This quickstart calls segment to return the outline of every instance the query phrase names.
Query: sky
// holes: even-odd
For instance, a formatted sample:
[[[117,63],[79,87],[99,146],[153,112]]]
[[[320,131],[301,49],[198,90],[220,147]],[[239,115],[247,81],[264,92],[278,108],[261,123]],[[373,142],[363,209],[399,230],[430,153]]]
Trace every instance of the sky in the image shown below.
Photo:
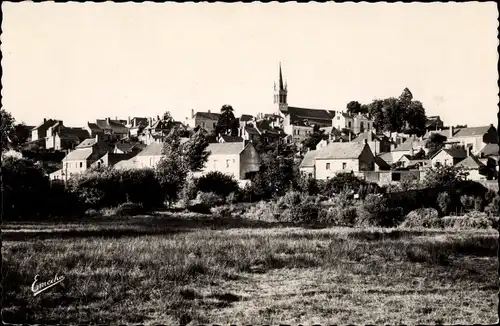
[[[105,117],[154,116],[170,111],[175,119],[182,121],[194,110],[218,112],[223,104],[233,105],[236,115],[277,112],[273,100],[273,85],[278,77],[278,66],[281,61],[284,77],[288,83],[288,105],[314,108],[343,109],[352,99],[367,104],[377,98],[398,97],[406,86],[416,99],[422,102],[428,116],[439,114],[446,124],[486,125],[497,122],[498,96],[497,8],[495,3],[412,3],[408,4],[364,3],[270,3],[229,4],[223,3],[186,4],[126,3],[14,3],[2,2],[2,105],[19,122],[36,125],[45,117],[63,120],[66,126],[83,126],[86,122]]]

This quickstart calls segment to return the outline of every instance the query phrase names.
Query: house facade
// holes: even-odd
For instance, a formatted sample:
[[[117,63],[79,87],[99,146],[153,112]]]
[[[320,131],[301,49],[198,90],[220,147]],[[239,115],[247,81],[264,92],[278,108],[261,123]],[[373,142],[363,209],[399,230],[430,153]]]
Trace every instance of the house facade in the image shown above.
[[[42,123],[41,123],[35,127],[31,130],[31,141],[36,141],[40,139],[44,139],[47,135],[47,130],[58,121],[53,119],[48,119],[44,118]]]
[[[443,166],[455,166],[461,161],[467,158],[468,154],[466,150],[461,148],[442,148],[431,157],[430,159],[432,167]]]
[[[467,171],[468,173],[467,179],[475,181],[485,180],[489,179],[487,177],[486,165],[481,162],[477,157],[471,155],[456,164],[457,167],[460,167]]]
[[[94,138],[90,138],[86,139],[81,143],[62,160],[62,171],[59,172],[64,175],[68,178],[78,173],[81,173],[88,169],[95,162],[101,157],[107,153],[111,150],[107,144],[101,140],[98,137]]]
[[[79,144],[86,139],[90,137],[89,133],[86,129],[80,128],[73,128],[64,126],[63,121],[57,121],[56,123],[47,129],[45,141],[45,149],[64,150],[72,150]]]
[[[206,112],[196,112],[196,113],[192,110],[190,118],[186,118],[186,123],[185,121],[186,126],[192,129],[198,127],[205,129],[209,133],[214,132],[217,124],[220,117],[220,113],[213,113],[209,110]]]
[[[352,172],[358,175],[364,171],[374,171],[375,167],[375,157],[367,143],[352,143],[334,142],[319,150],[315,158],[315,170],[316,178],[323,180],[331,178],[340,173],[347,173]]]
[[[362,143],[367,142],[373,154],[376,155],[380,153],[389,152],[391,149],[391,143],[389,139],[384,135],[376,135],[372,130],[360,133],[353,141],[354,142]]]
[[[319,151],[318,149],[314,150],[307,151],[299,166],[299,168],[300,172],[304,175],[312,178],[316,178],[315,167],[315,160],[316,156]],[[320,147],[320,149],[322,148],[324,147]]]
[[[252,143],[242,142],[240,143],[210,143],[207,149],[211,153],[205,166],[201,173],[204,174],[209,172],[218,171],[231,176],[238,180],[243,180],[248,179],[249,173],[256,172],[260,170],[260,157]]]

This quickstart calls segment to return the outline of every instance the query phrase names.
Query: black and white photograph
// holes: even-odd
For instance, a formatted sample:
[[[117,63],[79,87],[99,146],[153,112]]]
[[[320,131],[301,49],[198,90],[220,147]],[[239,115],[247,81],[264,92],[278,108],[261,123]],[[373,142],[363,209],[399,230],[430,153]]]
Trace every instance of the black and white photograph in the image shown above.
[[[500,125],[498,8],[496,2],[410,3],[304,3],[290,2],[214,3],[6,2],[1,3],[1,68],[2,322],[8,325],[414,325],[498,324],[499,320],[499,132]]]

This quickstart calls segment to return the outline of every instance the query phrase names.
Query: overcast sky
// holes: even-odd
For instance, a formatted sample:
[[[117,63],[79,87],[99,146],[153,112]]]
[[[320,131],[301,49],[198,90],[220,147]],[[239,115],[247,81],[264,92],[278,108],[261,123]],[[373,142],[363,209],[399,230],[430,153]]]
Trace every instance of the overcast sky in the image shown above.
[[[282,63],[283,73],[289,84],[289,105],[316,108],[344,109],[351,99],[367,104],[376,98],[397,97],[406,86],[424,106],[428,115],[440,115],[446,123],[476,125],[496,124],[498,97],[497,9],[495,3],[363,4],[273,3],[232,4],[76,3],[4,3],[2,29],[3,105],[16,119],[34,125],[46,117],[61,119],[68,126],[80,126],[95,118],[162,115],[168,109],[177,120],[189,116],[191,109],[219,111],[223,104],[231,104],[237,113],[273,112],[273,84],[278,75],[278,62]]]

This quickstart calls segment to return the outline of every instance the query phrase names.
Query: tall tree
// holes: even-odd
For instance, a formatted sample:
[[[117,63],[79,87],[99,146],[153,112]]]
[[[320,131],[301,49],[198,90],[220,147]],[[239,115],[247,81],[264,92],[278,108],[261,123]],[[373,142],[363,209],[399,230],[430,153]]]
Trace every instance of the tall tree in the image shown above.
[[[425,134],[425,130],[426,124],[427,119],[424,107],[420,101],[411,101],[409,105],[406,110],[405,118],[407,127],[408,127],[408,131],[412,134],[416,134],[419,136]]]
[[[7,149],[8,139],[11,138],[14,132],[14,126],[15,120],[11,114],[4,109],[2,108],[0,109],[1,119],[1,125],[0,129],[1,135],[2,150]]]
[[[239,121],[234,114],[234,110],[231,105],[222,105],[221,114],[218,121],[215,129],[216,129],[217,134],[229,134],[233,136],[237,136],[239,127]]]
[[[207,150],[209,143],[207,139],[201,130],[199,130],[190,137],[189,141],[183,144],[182,148],[183,152],[184,159],[186,163],[187,167],[190,171],[201,171],[204,167],[207,161],[210,154],[210,151]]]
[[[373,125],[375,129],[380,130],[384,130],[386,124],[384,120],[385,118],[383,109],[384,105],[384,104],[383,100],[379,99],[375,99],[368,105],[369,113],[373,120],[374,120]]]
[[[426,142],[425,147],[429,149],[428,153],[428,157],[430,158],[442,148],[447,139],[447,137],[441,134],[437,133],[431,133],[431,134]]]
[[[352,101],[348,103],[346,107],[347,109],[347,113],[353,115],[359,113],[361,108],[361,104],[359,102],[355,101]]]

